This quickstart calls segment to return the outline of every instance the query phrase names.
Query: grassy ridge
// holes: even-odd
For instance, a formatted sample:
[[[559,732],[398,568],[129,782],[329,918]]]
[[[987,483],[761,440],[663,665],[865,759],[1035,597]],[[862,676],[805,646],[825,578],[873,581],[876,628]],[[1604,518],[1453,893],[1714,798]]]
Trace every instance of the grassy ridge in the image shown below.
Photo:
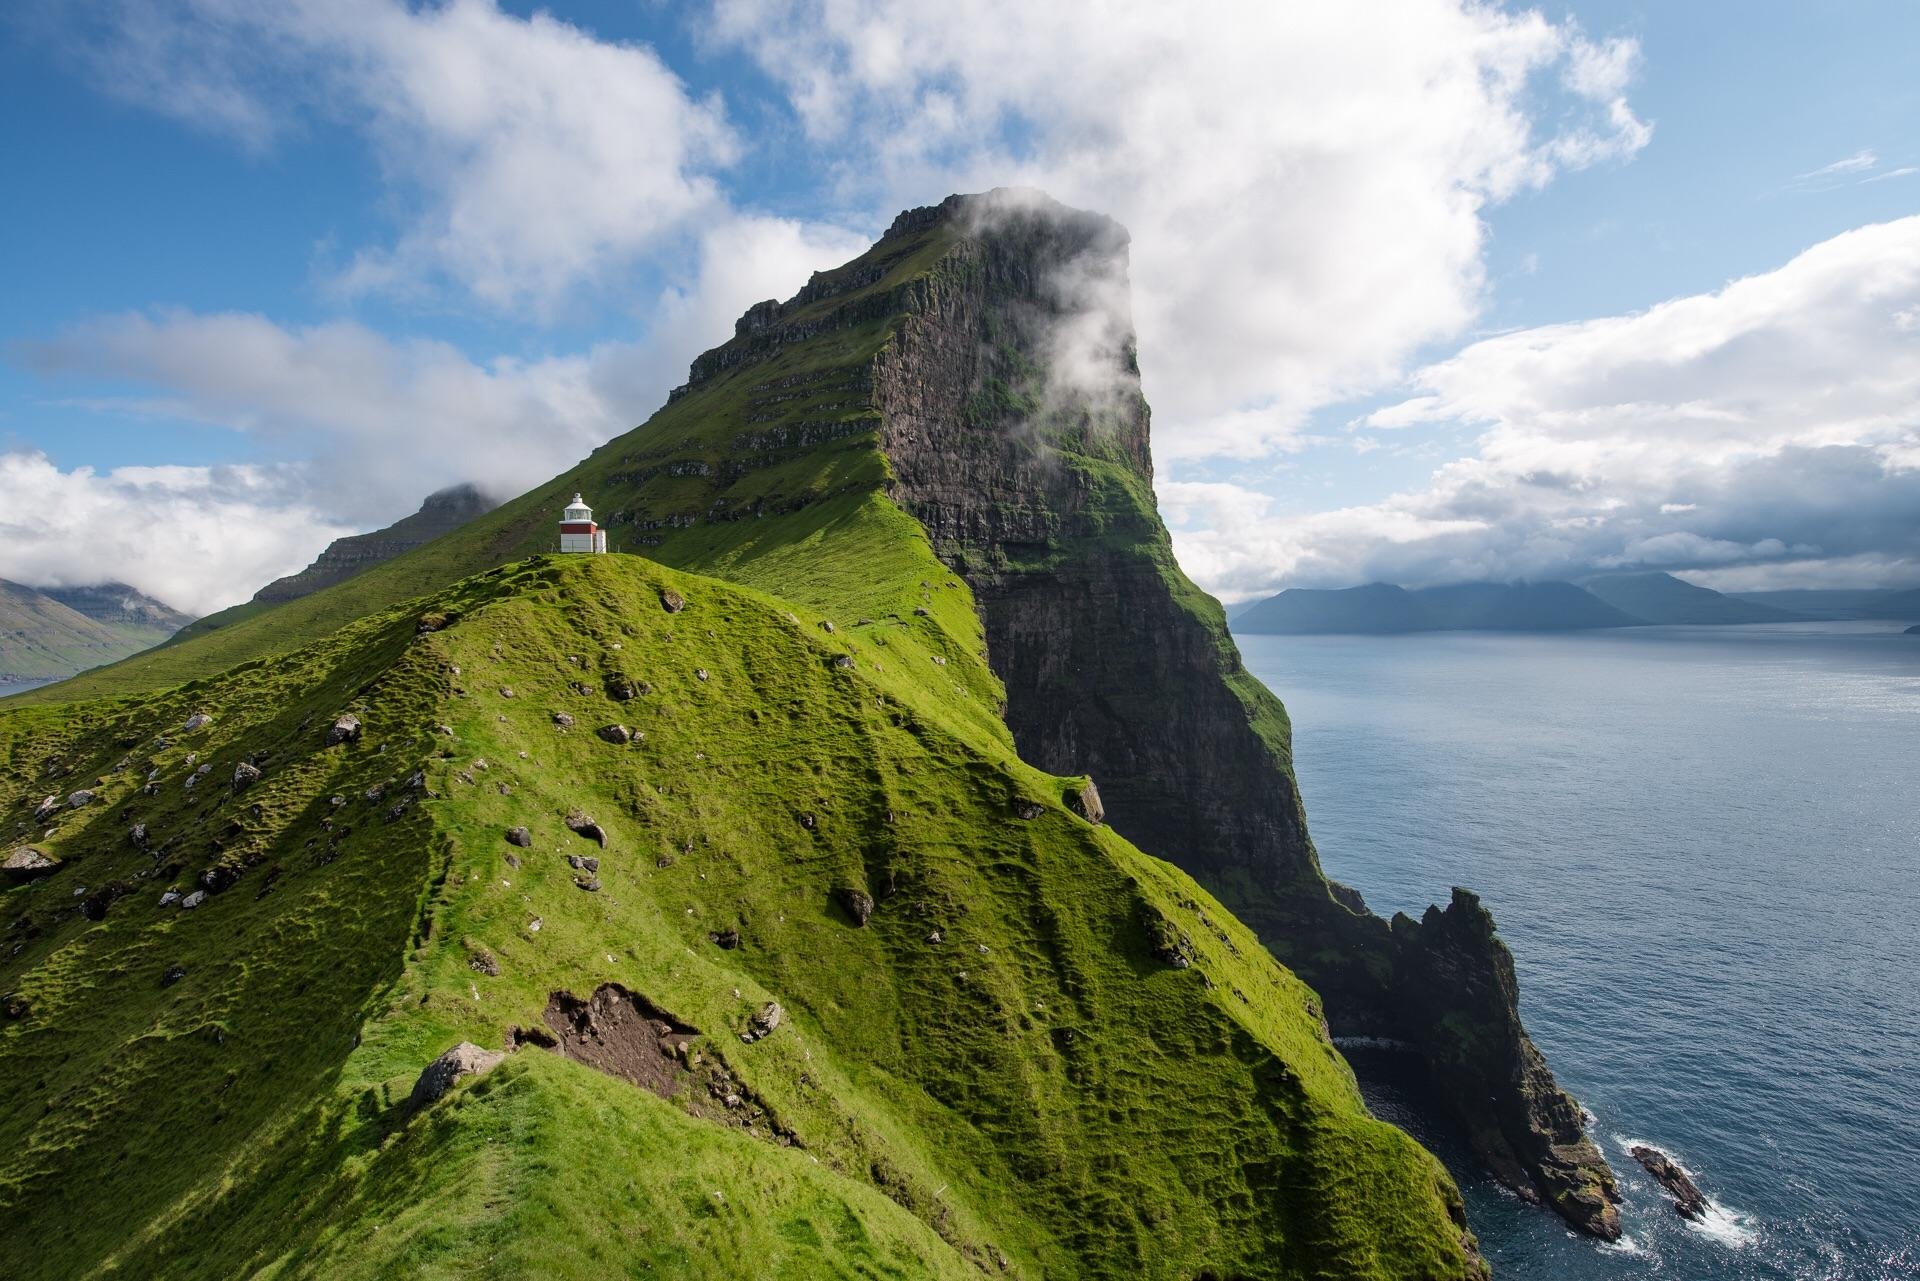
[[[69,864],[50,880],[9,892],[3,989],[31,1010],[0,1027],[0,1068],[23,1102],[0,1120],[0,1210],[21,1226],[2,1248],[7,1275],[272,1276],[717,1274],[956,1275],[1006,1263],[1018,1275],[1463,1276],[1447,1176],[1404,1135],[1367,1117],[1346,1067],[1321,1034],[1315,998],[1185,876],[1065,810],[1060,781],[1020,764],[991,714],[992,680],[930,610],[854,621],[617,555],[514,565],[291,654],[144,700],[16,710],[0,719],[10,817],[48,786],[105,780],[45,847]],[[513,1027],[539,1027],[549,994],[620,982],[681,1019],[803,1148],[753,1138],[690,1091],[669,1103],[536,1047],[419,1118],[398,1106],[423,1063],[456,1039],[499,1046]],[[154,906],[158,889],[225,866],[245,869],[232,887],[189,914]],[[75,885],[134,884],[97,924],[73,910]],[[367,730],[358,744],[320,746],[332,715],[358,703]],[[745,1046],[737,1035],[768,999],[791,1016],[777,1034]],[[219,787],[241,753],[261,754],[264,778],[236,797]],[[609,830],[603,853],[560,821],[579,806]],[[151,739],[196,708],[215,720],[154,752]],[[851,886],[879,901],[864,929],[834,903]],[[599,892],[579,890],[567,854],[601,857]],[[603,692],[609,674],[649,683],[652,692],[622,703]],[[645,736],[616,746],[591,731],[616,718]],[[128,844],[128,822],[147,822],[159,859]],[[216,769],[184,789],[189,750]],[[516,851],[501,832],[524,823],[535,843]],[[1159,952],[1171,938],[1193,962],[1177,969]],[[682,614],[661,608],[662,587],[687,598]],[[160,794],[140,792],[151,753]],[[417,634],[419,616],[458,621]]]

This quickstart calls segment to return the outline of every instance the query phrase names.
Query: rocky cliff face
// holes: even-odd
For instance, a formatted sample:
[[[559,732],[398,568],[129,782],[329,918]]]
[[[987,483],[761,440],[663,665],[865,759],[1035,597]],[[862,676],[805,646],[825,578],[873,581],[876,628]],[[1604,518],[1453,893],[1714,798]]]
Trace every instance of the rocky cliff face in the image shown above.
[[[381,530],[334,540],[307,568],[262,587],[253,597],[255,603],[270,604],[294,600],[346,579],[418,547],[497,507],[498,503],[467,483],[435,492],[427,498],[417,512]]]
[[[1459,892],[1449,909],[1387,924],[1320,871],[1291,767],[1289,726],[1280,703],[1244,670],[1219,606],[1182,575],[1152,501],[1148,422],[1124,300],[1126,235],[1115,223],[1038,198],[995,194],[904,214],[888,235],[905,239],[939,226],[952,238],[945,259],[875,362],[872,380],[895,499],[922,522],[940,555],[969,582],[983,612],[990,662],[1007,687],[1007,717],[1023,756],[1051,772],[1095,776],[1114,828],[1205,882],[1323,997],[1334,1032],[1388,1036],[1415,1046],[1491,1168],[1520,1194],[1550,1203],[1580,1229],[1608,1238],[1620,1233],[1612,1173],[1520,1022],[1511,960],[1478,900]]]

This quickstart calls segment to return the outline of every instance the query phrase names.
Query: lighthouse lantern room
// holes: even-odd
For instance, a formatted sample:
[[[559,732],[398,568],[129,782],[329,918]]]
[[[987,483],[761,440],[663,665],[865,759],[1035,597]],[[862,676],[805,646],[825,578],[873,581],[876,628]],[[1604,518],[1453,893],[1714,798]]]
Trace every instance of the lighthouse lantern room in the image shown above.
[[[566,507],[560,525],[560,552],[565,553],[606,553],[606,534],[592,520],[592,509],[585,504],[581,495],[576,493],[571,504]]]

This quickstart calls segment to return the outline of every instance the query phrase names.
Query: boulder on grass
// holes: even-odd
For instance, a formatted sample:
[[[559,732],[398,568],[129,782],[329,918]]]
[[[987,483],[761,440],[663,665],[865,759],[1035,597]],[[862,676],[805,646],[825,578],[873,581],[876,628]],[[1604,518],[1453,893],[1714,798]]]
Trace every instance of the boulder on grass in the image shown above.
[[[0,865],[0,869],[11,882],[22,883],[48,876],[59,870],[61,862],[42,851],[33,847],[23,846],[9,853]]]
[[[1070,808],[1091,824],[1100,825],[1104,819],[1104,809],[1098,789],[1089,777],[1083,784],[1066,790],[1065,798]]]
[[[490,1051],[468,1042],[461,1042],[439,1056],[423,1070],[410,1095],[408,1105],[410,1109],[417,1109],[428,1105],[445,1095],[461,1077],[483,1074],[499,1064],[506,1056],[503,1051]]]

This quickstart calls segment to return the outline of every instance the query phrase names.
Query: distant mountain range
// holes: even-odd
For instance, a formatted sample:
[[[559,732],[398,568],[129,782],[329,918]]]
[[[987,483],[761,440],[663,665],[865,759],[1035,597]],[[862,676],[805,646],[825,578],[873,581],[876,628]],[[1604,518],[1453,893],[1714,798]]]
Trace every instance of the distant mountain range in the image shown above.
[[[35,588],[0,579],[0,682],[32,682],[63,678],[95,666],[119,660],[168,639],[192,618],[125,584],[114,582],[84,586]]]
[[[1920,588],[1908,589],[1822,590],[1790,590],[1740,594],[1738,599],[1791,611],[1804,617],[1816,619],[1871,619],[1901,621],[1920,620]]]
[[[385,528],[335,540],[307,568],[263,586],[252,599],[256,603],[278,603],[301,598],[422,545],[495,508],[499,503],[470,484],[460,484],[429,494],[418,511]]]
[[[1445,630],[1563,631],[1653,625],[1722,625],[1852,618],[1920,620],[1920,590],[1802,591],[1728,595],[1658,572],[1600,576],[1582,582],[1474,583],[1411,590],[1381,582],[1348,589],[1290,589],[1244,608],[1233,618],[1233,630],[1255,634],[1398,633]]]

